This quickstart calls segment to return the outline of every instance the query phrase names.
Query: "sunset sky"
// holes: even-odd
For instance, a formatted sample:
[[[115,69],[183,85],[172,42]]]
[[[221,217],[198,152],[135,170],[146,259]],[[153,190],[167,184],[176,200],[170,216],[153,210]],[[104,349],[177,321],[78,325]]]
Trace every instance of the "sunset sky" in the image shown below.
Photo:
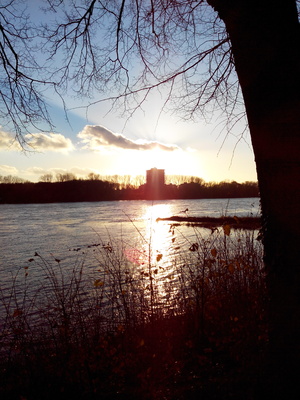
[[[69,112],[69,124],[66,120],[63,110],[57,106],[52,105],[52,113],[55,130],[51,133],[34,132],[26,137],[33,150],[25,153],[21,151],[17,143],[12,140],[12,135],[0,127],[0,148],[1,154],[0,175],[13,175],[36,182],[42,174],[53,173],[73,172],[78,178],[85,177],[91,172],[103,175],[144,175],[146,170],[155,167],[165,169],[166,175],[188,175],[200,177],[207,181],[235,180],[239,182],[256,180],[256,170],[249,135],[240,141],[233,135],[226,135],[226,131],[222,132],[217,119],[208,125],[203,121],[192,122],[180,121],[176,115],[163,114],[159,117],[159,110],[156,102],[149,104],[144,113],[138,112],[126,124],[126,119],[114,114],[105,115],[106,111],[103,106],[99,105],[90,110],[87,119],[85,109]]]
[[[227,135],[217,125],[218,121],[208,124],[203,121],[191,122],[181,121],[176,116],[166,115],[159,116],[159,111],[149,105],[148,111],[138,113],[129,121],[114,114],[106,115],[100,104],[89,111],[87,120],[84,110],[68,113],[69,124],[66,120],[63,110],[55,105],[51,108],[56,131],[52,133],[33,132],[25,138],[33,146],[33,151],[25,153],[20,150],[16,142],[12,142],[12,136],[2,128],[0,132],[0,148],[1,154],[0,175],[15,175],[36,182],[44,173],[57,173],[72,172],[78,177],[84,177],[93,172],[103,175],[144,175],[146,169],[154,167],[165,169],[167,175],[190,175],[200,177],[207,181],[235,180],[239,182],[256,179],[256,170],[249,136],[240,142],[235,136]]]
[[[165,101],[158,93],[151,95],[141,108],[139,108],[129,120],[118,112],[107,113],[111,104],[102,102],[94,104],[88,111],[83,107],[87,100],[70,98],[65,98],[67,108],[69,109],[67,122],[61,101],[47,93],[50,106],[50,112],[55,129],[51,132],[40,132],[33,129],[25,138],[33,151],[22,152],[17,142],[13,140],[14,132],[10,133],[0,125],[0,175],[13,175],[32,181],[38,181],[43,174],[72,172],[79,178],[84,178],[92,172],[102,175],[145,175],[145,170],[154,167],[165,169],[166,175],[183,175],[196,176],[208,181],[236,180],[240,182],[257,180],[256,171],[250,138],[246,133],[241,141],[238,136],[244,130],[245,122],[235,126],[235,133],[227,133],[224,127],[225,115],[206,115],[209,121],[199,118],[195,121],[182,121],[176,113],[166,113],[161,111]],[[37,0],[29,0],[28,4],[31,17],[38,21],[44,18],[39,9]],[[104,95],[110,96],[111,92]]]

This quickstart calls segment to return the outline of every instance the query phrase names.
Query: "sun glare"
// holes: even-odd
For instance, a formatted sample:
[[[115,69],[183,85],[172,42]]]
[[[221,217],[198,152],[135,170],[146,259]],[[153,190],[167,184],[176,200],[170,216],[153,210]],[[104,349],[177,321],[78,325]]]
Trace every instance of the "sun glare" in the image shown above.
[[[157,221],[157,218],[172,215],[172,206],[168,204],[149,204],[144,205],[144,213],[141,218],[144,222],[145,232],[144,230],[139,242],[135,247],[129,249],[125,249],[125,254],[128,260],[135,265],[135,271],[142,276],[145,281],[145,295],[150,295],[151,283],[155,289],[155,297],[157,302],[163,302],[169,295],[170,290],[168,288],[173,285],[177,278],[177,274],[175,271],[174,256],[177,244],[175,241],[174,231],[169,224],[162,221]]]
[[[133,176],[140,175],[144,175],[146,170],[153,168],[164,169],[167,176],[168,175],[187,175],[203,177],[203,169],[201,165],[201,160],[191,153],[183,150],[167,151],[159,149],[152,149],[154,150],[140,151],[136,151],[130,150],[125,153],[123,157],[119,157],[118,162],[118,166],[119,170],[123,171],[123,174],[128,174]]]
[[[171,216],[171,207],[167,204],[155,204],[148,207],[144,216],[144,218],[146,225],[146,235],[147,245],[149,245],[151,249],[151,264],[156,265],[161,259],[163,264],[169,259],[171,247],[170,248],[171,240],[171,236],[170,229],[169,225],[162,222],[157,222],[157,218],[165,216]]]
[[[171,206],[167,204],[154,204],[147,207],[146,211],[143,217],[145,223],[146,231],[145,238],[146,240],[143,244],[143,250],[142,254],[147,254],[147,261],[140,264],[145,273],[149,273],[155,281],[158,292],[158,296],[162,299],[166,294],[164,286],[174,279],[174,265],[172,261],[172,255],[174,251],[173,246],[174,237],[169,225],[157,220],[157,218],[164,216],[170,216],[172,212]]]

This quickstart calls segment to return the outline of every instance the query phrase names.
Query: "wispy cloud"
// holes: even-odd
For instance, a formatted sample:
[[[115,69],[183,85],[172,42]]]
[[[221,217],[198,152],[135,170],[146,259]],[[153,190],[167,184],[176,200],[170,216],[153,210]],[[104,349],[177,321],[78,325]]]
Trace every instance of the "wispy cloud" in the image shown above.
[[[27,168],[25,172],[27,173],[25,174],[35,175],[39,176],[47,174],[51,174],[55,177],[58,174],[72,173],[78,177],[86,177],[88,174],[93,173],[98,173],[100,172],[92,168],[83,168],[75,166],[74,167],[66,168],[52,168],[44,169],[46,168],[35,167]],[[0,166],[0,172],[1,170],[1,164]]]
[[[48,133],[50,134],[42,133],[32,133],[25,136],[26,143],[34,149],[32,150],[43,151],[49,151],[68,152],[74,149],[72,142],[69,138],[67,138],[61,134],[57,133]]]
[[[21,147],[15,137],[11,134],[7,132],[0,130],[0,150],[21,150]]]
[[[165,151],[174,151],[179,149],[179,147],[174,145],[168,145],[160,143],[161,142],[140,140],[134,141],[128,138],[121,134],[116,134],[102,126],[87,125],[78,135],[84,147],[92,150],[96,150],[100,148],[106,147],[112,147],[130,150],[148,150],[159,149]]]
[[[0,174],[11,175],[16,175],[18,173],[18,169],[12,166],[6,165],[0,165]]]
[[[49,173],[49,170],[44,168],[38,167],[33,166],[33,167],[28,168],[24,171],[23,172],[27,173],[25,174],[34,175],[41,175]]]

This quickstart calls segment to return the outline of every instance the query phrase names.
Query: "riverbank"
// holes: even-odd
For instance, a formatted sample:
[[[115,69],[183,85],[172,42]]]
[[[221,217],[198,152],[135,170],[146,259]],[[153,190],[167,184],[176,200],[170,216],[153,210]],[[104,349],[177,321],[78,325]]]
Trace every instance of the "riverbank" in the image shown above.
[[[256,182],[246,182],[241,184],[236,182],[228,182],[201,184],[192,182],[179,185],[166,185],[162,186],[160,191],[155,196],[146,190],[146,185],[142,185],[138,187],[126,186],[120,186],[119,184],[107,181],[95,180],[73,180],[62,182],[43,182],[33,183],[29,182],[19,183],[0,183],[0,204],[15,204],[73,202],[90,202],[114,200],[160,200],[183,199],[199,199],[222,198],[242,198],[259,197],[258,187]]]
[[[185,223],[191,225],[209,229],[213,229],[221,226],[226,227],[227,230],[231,229],[242,229],[255,230],[261,228],[261,219],[258,217],[199,217],[177,216],[170,216],[172,217],[161,218],[157,218],[157,221],[171,221],[181,223]]]

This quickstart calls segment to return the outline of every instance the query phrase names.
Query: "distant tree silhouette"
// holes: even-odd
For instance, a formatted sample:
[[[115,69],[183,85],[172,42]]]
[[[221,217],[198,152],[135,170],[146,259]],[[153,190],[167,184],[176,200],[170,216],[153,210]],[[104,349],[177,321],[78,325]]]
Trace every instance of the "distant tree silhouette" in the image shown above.
[[[8,175],[4,176],[0,175],[0,183],[22,183],[26,182],[26,180],[22,178],[16,176],[10,175]]]
[[[30,182],[18,183],[0,183],[0,203],[14,203],[18,204],[25,203],[42,203],[65,202],[99,201],[108,200],[118,200],[122,198],[120,192],[114,183],[98,180],[66,180],[68,181],[56,182],[42,182],[34,183]]]
[[[42,181],[35,183],[18,180],[13,181],[9,179],[4,180],[2,184],[0,176],[0,203],[24,203],[67,202],[114,200],[143,200],[151,198],[146,190],[145,185],[138,187],[134,186],[130,183],[127,185],[121,185],[118,183],[107,180],[96,179],[82,180],[66,180],[58,182]],[[218,198],[251,197],[258,197],[258,188],[256,183],[248,182],[237,186],[236,182],[227,182],[225,186],[223,183],[202,183],[191,182],[178,185],[167,184],[162,188],[159,199],[195,199]]]
[[[54,179],[53,174],[49,173],[45,174],[41,176],[40,175],[39,181],[42,182],[52,182]]]
[[[92,180],[100,180],[100,175],[95,173],[89,173],[87,179]]]
[[[66,173],[57,173],[56,176],[56,181],[59,182],[63,182],[75,180],[77,179],[75,174],[68,172]]]

